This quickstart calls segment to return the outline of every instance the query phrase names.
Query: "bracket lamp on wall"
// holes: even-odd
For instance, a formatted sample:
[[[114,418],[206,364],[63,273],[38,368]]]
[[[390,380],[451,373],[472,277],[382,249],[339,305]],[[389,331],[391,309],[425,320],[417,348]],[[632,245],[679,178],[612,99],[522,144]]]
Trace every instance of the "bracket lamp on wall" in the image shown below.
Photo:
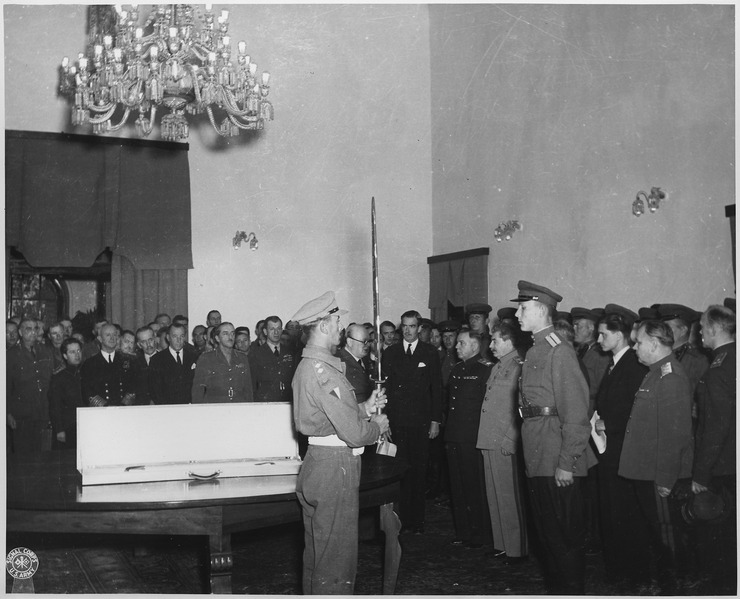
[[[522,224],[515,220],[510,220],[512,221],[503,222],[498,225],[494,232],[494,236],[497,242],[505,240],[507,241],[511,239],[515,231],[519,231],[523,230]]]
[[[234,250],[238,250],[241,246],[242,242],[247,242],[250,250],[255,251],[258,249],[258,241],[254,232],[247,233],[244,231],[236,231],[235,235],[232,241],[233,246]]]
[[[660,206],[660,202],[666,198],[666,193],[658,187],[652,187],[649,196],[645,191],[640,191],[637,193],[636,198],[632,204],[632,213],[639,218],[645,211],[645,206],[647,205],[648,210],[652,213],[656,212]]]

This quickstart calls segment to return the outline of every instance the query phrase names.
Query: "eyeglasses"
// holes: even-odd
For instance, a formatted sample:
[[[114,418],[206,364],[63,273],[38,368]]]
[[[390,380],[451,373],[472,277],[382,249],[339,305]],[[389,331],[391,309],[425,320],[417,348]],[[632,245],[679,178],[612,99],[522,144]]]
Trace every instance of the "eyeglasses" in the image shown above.
[[[350,336],[347,336],[347,338],[357,341],[359,343],[360,343],[365,346],[371,343],[371,340],[369,339],[364,340],[360,340]]]

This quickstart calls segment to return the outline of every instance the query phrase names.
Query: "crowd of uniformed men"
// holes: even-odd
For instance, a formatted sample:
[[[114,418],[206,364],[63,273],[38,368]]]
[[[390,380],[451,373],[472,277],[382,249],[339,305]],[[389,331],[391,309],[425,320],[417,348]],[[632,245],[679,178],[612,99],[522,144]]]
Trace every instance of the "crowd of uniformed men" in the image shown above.
[[[449,320],[436,324],[412,310],[402,314],[400,324],[381,322],[378,340],[372,323],[352,323],[332,337],[296,318],[285,325],[277,315],[257,322],[253,341],[248,327],[223,322],[217,309],[208,313],[205,325],[194,326],[190,344],[187,317],[162,314],[133,333],[105,320],[96,323],[89,340],[66,319],[45,330],[41,320],[12,318],[6,323],[8,451],[29,452],[75,447],[76,407],[243,401],[294,401],[291,383],[303,355],[325,360],[339,358],[358,405],[386,406],[391,438],[409,467],[402,482],[399,510],[405,533],[424,534],[426,498],[451,507],[456,532],[451,544],[468,549],[488,548],[488,555],[506,565],[526,561],[534,540],[550,593],[583,594],[586,551],[602,551],[608,579],[627,594],[657,589],[674,593],[686,574],[733,587],[736,578],[735,303],[731,299],[700,312],[678,304],[657,304],[634,311],[619,305],[556,311],[562,296],[545,287],[520,280],[516,308],[473,304],[466,306],[466,323]],[[361,437],[374,438],[388,426],[379,420],[381,427],[363,428]],[[386,398],[373,393],[373,380],[383,379]],[[352,592],[346,581],[337,589],[320,586],[321,592]],[[331,353],[316,355],[315,343],[325,344]],[[313,302],[303,312],[320,314]],[[311,425],[296,416],[297,429]]]

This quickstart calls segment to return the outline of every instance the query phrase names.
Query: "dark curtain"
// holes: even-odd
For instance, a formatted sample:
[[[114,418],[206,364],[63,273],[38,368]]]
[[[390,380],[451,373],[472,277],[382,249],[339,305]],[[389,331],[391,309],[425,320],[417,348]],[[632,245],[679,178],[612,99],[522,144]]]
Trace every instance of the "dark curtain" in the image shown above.
[[[446,260],[435,257],[435,261],[429,263],[430,275],[430,283],[429,306],[431,310],[431,318],[435,323],[447,319],[448,308],[447,301],[456,306],[461,306],[475,302],[488,303],[488,255],[477,255],[473,256]]]
[[[168,144],[83,136],[6,132],[6,246],[17,246],[32,267],[89,267],[107,246],[112,250],[111,308],[114,321],[126,328],[134,328],[145,324],[161,311],[187,314],[187,269],[192,268],[189,165],[186,144]]]

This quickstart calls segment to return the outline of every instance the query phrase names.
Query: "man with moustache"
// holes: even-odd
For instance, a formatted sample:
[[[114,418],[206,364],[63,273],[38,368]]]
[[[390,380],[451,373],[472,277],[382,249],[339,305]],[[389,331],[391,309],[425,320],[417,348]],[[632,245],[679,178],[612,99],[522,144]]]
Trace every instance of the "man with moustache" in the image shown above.
[[[304,594],[352,594],[356,578],[358,551],[359,486],[361,474],[361,455],[365,446],[376,442],[388,429],[388,416],[376,413],[386,403],[383,391],[373,393],[365,403],[358,403],[348,380],[344,375],[345,365],[331,353],[332,347],[340,344],[340,316],[347,312],[339,309],[333,292],[329,291],[301,307],[292,319],[302,326],[308,341],[293,380],[295,428],[309,439],[308,450],[298,476],[296,493],[302,508],[304,527],[304,542],[302,586]]]
[[[370,396],[373,390],[373,385],[365,365],[364,359],[370,350],[370,339],[366,328],[359,324],[351,324],[346,331],[346,346],[338,350],[338,358],[346,365],[345,376],[352,386],[358,403],[366,401]]]
[[[217,345],[215,350],[201,354],[196,364],[192,386],[192,403],[215,403],[248,402],[253,401],[252,383],[248,359],[246,355],[234,349],[235,337],[235,328],[230,322],[223,322],[215,328],[215,337]]]

